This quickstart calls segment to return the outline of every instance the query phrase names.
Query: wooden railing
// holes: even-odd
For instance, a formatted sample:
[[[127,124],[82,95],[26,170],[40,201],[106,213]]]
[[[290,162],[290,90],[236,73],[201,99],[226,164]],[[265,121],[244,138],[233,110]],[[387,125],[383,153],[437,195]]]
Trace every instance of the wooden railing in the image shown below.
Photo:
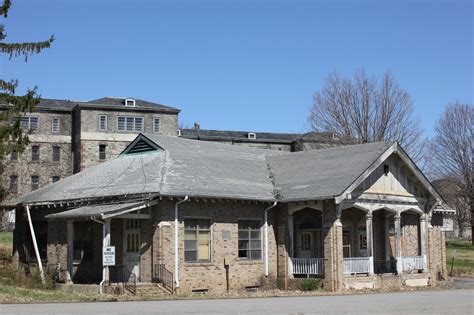
[[[324,273],[324,258],[290,258],[292,267],[292,273],[300,275],[320,275]]]
[[[155,281],[162,284],[164,288],[168,290],[172,293],[174,292],[174,278],[173,273],[166,269],[165,265],[163,264],[156,264],[154,270],[153,282],[154,281]]]
[[[424,257],[422,256],[406,256],[402,257],[402,270],[405,271],[410,271],[421,270],[425,269],[424,266]]]
[[[354,257],[350,258],[344,258],[343,261],[343,273],[346,274],[354,274],[367,273],[367,275],[370,271],[370,261],[371,263],[370,257]]]

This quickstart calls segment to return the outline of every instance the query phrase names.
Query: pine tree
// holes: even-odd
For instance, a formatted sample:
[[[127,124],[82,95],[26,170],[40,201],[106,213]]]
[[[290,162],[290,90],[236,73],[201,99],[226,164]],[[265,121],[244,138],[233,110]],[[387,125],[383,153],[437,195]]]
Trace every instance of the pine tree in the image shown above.
[[[0,175],[2,175],[5,169],[6,158],[13,152],[22,153],[29,143],[28,132],[23,131],[20,125],[21,119],[26,113],[34,111],[39,101],[38,89],[36,87],[27,90],[26,95],[16,95],[15,91],[19,83],[18,79],[12,79],[8,82],[0,78],[0,104],[3,107],[0,113]],[[10,59],[23,56],[26,63],[29,56],[40,53],[44,48],[49,48],[54,40],[53,34],[48,40],[37,42],[9,43],[3,41],[6,39],[5,26],[0,23],[0,54],[8,54]],[[3,5],[0,6],[0,15],[7,19],[11,4],[11,0],[4,0]],[[8,194],[5,188],[0,182],[0,201],[4,199]]]

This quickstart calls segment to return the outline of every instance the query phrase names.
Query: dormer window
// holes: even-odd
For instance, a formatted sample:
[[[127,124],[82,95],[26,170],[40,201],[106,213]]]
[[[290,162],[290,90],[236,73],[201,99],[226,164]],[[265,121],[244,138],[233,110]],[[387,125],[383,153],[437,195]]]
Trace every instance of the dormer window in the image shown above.
[[[248,133],[248,139],[253,140],[257,139],[256,138],[256,134],[254,133]]]
[[[128,107],[136,107],[136,101],[133,99],[125,99],[125,106]]]

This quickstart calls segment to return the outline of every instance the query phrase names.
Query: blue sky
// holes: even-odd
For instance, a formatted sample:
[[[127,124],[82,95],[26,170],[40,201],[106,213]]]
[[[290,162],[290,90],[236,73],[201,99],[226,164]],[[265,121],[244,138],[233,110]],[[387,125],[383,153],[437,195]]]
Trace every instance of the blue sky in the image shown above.
[[[320,89],[328,73],[334,69],[346,75],[363,68],[370,75],[381,76],[385,70],[391,70],[401,86],[412,95],[416,112],[428,136],[433,135],[433,124],[448,102],[457,101],[473,103],[473,1],[189,1],[73,1],[31,1],[14,0],[9,16],[5,21],[9,41],[40,41],[54,34],[56,38],[53,47],[28,61],[1,59],[0,74],[4,79],[17,78],[22,82],[20,90],[37,85],[43,97],[79,100],[89,100],[106,96],[129,96],[153,101],[182,109],[181,123],[190,126],[198,120],[202,128],[286,132],[300,132],[306,130],[306,118],[314,92]]]

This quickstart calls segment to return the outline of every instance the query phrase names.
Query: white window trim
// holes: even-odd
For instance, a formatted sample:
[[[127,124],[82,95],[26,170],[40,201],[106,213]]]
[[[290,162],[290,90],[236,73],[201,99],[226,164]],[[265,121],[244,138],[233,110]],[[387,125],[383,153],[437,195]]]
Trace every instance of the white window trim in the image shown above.
[[[125,99],[124,105],[127,107],[136,107],[136,100],[132,99]],[[130,105],[128,105],[128,102],[132,102],[132,104]]]
[[[153,117],[153,132],[156,133],[160,133],[161,127],[161,118],[159,117]],[[158,120],[158,130],[155,129],[156,125],[155,121]]]
[[[133,133],[142,132],[144,131],[144,128],[145,120],[143,116],[117,116],[116,123],[117,123],[116,130],[119,132]],[[126,123],[127,118],[133,118],[133,130],[131,131],[127,130],[127,121]],[[123,130],[119,130],[119,118],[125,118],[125,126],[124,124],[125,129]],[[136,128],[136,121],[137,117],[138,119],[142,119],[142,126],[141,130],[137,131],[135,130]]]
[[[213,234],[214,226],[214,222],[211,217],[201,216],[185,216],[182,221],[183,229],[183,233],[184,233],[186,229],[184,220],[209,220],[209,230],[210,236],[209,243],[210,241],[209,248],[209,260],[199,261],[200,260],[194,261],[186,261],[184,257],[185,255],[185,245],[184,243],[185,239],[183,236],[183,258],[185,262],[185,264],[195,265],[202,264],[206,265],[214,262],[214,254],[213,256],[214,250],[213,244],[214,232]]]
[[[40,127],[40,117],[37,115],[27,115],[20,118],[20,129],[21,127],[21,121],[23,118],[27,118],[28,120],[28,126],[27,130],[30,131],[30,130],[35,131],[39,131]],[[37,118],[37,127],[36,129],[32,129],[31,126],[31,118]]]
[[[104,114],[100,114],[98,118],[99,122],[98,121],[99,126],[98,126],[99,131],[107,131],[108,129],[108,116]],[[101,126],[101,117],[105,117],[105,129],[102,129]]]
[[[60,118],[58,117],[53,117],[52,120],[52,133],[59,133],[60,131]],[[55,130],[55,124],[55,120],[57,120],[57,130]]]

